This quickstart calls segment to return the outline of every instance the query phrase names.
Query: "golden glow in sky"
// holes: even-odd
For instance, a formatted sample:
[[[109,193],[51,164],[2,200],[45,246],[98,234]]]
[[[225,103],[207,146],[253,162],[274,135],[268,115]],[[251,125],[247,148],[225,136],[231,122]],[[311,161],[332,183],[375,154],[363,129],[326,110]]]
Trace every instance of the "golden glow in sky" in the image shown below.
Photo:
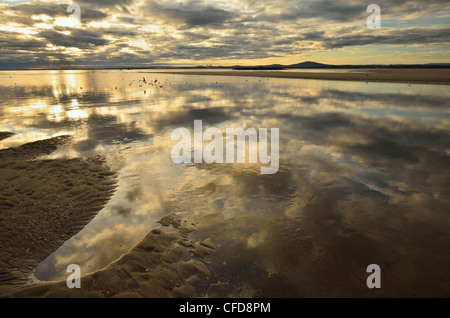
[[[407,64],[450,63],[450,2],[446,0],[417,0],[413,1],[393,0],[376,1],[381,10],[381,28],[368,28],[367,19],[371,14],[366,11],[369,4],[354,0],[291,0],[255,1],[249,0],[215,1],[193,0],[144,1],[138,0],[79,0],[74,5],[80,7],[79,18],[76,11],[68,10],[68,2],[51,0],[47,1],[0,1],[0,69],[29,68],[114,67],[118,68],[172,65],[214,65],[221,66],[244,65],[290,64],[311,61],[329,64]]]

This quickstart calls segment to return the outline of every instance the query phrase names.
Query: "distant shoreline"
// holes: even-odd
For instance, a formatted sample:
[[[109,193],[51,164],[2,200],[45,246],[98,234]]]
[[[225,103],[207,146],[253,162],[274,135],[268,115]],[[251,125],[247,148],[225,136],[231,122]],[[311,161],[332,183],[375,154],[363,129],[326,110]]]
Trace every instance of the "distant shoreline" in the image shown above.
[[[404,64],[382,65],[330,65],[317,63],[313,63],[314,65],[307,66],[305,63],[300,63],[296,65],[268,65],[244,66],[240,65],[230,66],[165,66],[119,66],[111,67],[103,66],[99,67],[91,66],[68,66],[52,67],[18,68],[1,68],[0,71],[41,71],[50,70],[54,71],[69,70],[83,70],[87,71],[104,70],[181,70],[219,70],[297,70],[300,72],[305,69],[309,70],[313,69],[322,70],[363,69],[391,70],[406,69],[431,69],[446,70],[450,71],[450,63],[422,64]]]
[[[309,72],[293,71],[289,72],[269,70],[237,70],[219,71],[211,70],[179,71],[149,72],[152,73],[160,73],[180,75],[198,75],[221,76],[234,76],[255,77],[278,78],[292,78],[303,79],[326,80],[360,81],[371,82],[386,82],[403,83],[426,84],[435,84],[450,85],[450,69],[424,69],[395,69],[370,69],[365,72],[357,72],[339,73],[333,72],[330,68],[330,72]]]

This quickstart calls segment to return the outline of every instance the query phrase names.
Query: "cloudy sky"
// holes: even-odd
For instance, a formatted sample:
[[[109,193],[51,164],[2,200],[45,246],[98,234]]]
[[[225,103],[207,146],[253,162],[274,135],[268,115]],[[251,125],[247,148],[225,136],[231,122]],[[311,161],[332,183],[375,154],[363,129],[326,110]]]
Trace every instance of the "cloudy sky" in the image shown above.
[[[0,2],[0,69],[23,68],[96,67],[143,67],[153,65],[220,65],[293,64],[308,60],[325,63],[338,64],[450,63],[450,0],[371,0],[366,2],[359,0],[188,0],[121,0],[31,1],[9,0]],[[377,3],[381,9],[381,28],[369,28],[366,21],[370,14],[365,11],[370,3]],[[79,22],[66,11],[69,4],[77,4],[81,9]]]

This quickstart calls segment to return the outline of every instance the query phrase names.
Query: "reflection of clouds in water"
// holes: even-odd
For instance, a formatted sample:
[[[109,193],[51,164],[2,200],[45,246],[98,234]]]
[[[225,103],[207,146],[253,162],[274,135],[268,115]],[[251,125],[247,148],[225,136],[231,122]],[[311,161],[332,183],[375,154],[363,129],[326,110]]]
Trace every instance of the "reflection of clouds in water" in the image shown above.
[[[148,230],[148,225],[136,223],[133,227],[117,225],[105,226],[99,227],[97,232],[92,233],[84,231],[85,234],[81,238],[77,235],[67,242],[37,267],[35,274],[36,278],[44,281],[55,280],[64,280],[67,276],[65,270],[69,264],[77,264],[81,266],[82,276],[99,269],[103,268],[123,254],[130,250],[134,244],[130,244],[129,237],[134,236],[138,233],[146,233]]]
[[[420,107],[441,108],[447,108],[449,104],[448,98],[444,95],[439,96],[428,94],[421,95],[414,92],[408,93],[382,93],[345,91],[333,89],[323,89],[315,92],[314,96],[305,97],[313,104],[319,104],[325,100],[331,100],[334,104],[339,103],[343,105],[348,104],[353,107],[359,107],[368,104],[381,107],[388,105],[394,105],[400,108]],[[302,96],[299,97],[303,100]]]
[[[121,154],[121,167],[117,190],[111,199],[99,213],[83,230],[62,246],[46,260],[40,264],[36,272],[36,278],[44,280],[52,280],[65,279],[66,275],[65,270],[68,264],[74,263],[80,265],[83,275],[104,267],[132,248],[152,229],[156,226],[156,221],[171,211],[172,207],[167,205],[168,190],[176,180],[176,176],[170,167],[170,157],[153,151],[146,145],[142,143],[141,152],[129,152]],[[158,165],[158,169],[151,169],[152,165]],[[111,156],[107,156],[107,161],[114,160]],[[117,154],[117,149],[109,149]],[[146,146],[148,151],[142,151]]]
[[[142,193],[142,188],[133,186],[130,186],[131,190],[128,191],[126,195],[126,199],[130,202],[133,202],[140,199],[142,197],[143,191]]]
[[[74,145],[75,149],[81,152],[88,153],[95,149],[99,145],[120,144],[124,144],[139,140],[149,139],[152,135],[147,134],[139,128],[137,128],[135,122],[125,123],[118,123],[116,116],[108,116],[93,114],[89,118],[86,123],[87,130],[86,135],[86,139],[80,141]]]
[[[123,215],[121,216],[126,217],[131,214],[132,210],[129,208],[122,205],[115,205],[117,206],[113,206],[111,209],[120,215]]]
[[[158,78],[163,87],[139,87],[142,74],[112,72],[85,92],[76,91],[78,84],[55,92],[47,87],[9,91],[15,110],[0,106],[1,118],[0,125],[34,130],[29,136],[18,134],[15,138],[35,138],[35,133],[53,134],[70,130],[76,135],[73,147],[53,155],[58,156],[103,153],[112,167],[121,169],[118,190],[102,212],[76,237],[69,241],[57,257],[57,264],[81,262],[92,269],[104,266],[131,248],[152,228],[160,217],[172,212],[195,224],[199,235],[212,238],[220,243],[211,265],[215,274],[259,296],[271,296],[282,289],[286,295],[365,295],[365,266],[376,262],[392,274],[386,277],[387,293],[418,291],[436,284],[436,294],[445,289],[440,275],[448,275],[448,228],[449,166],[448,92],[440,86],[389,84],[273,79],[214,77],[177,76],[157,74],[145,75],[148,81]],[[170,132],[175,127],[192,128],[194,119],[202,119],[205,127],[280,128],[280,169],[276,175],[260,175],[258,165],[174,165],[170,158],[171,147]],[[89,118],[75,121],[63,116],[71,108],[73,98]],[[46,113],[51,105],[61,105],[62,117],[58,122]],[[29,92],[21,101],[16,98],[25,91]]]
[[[46,86],[45,75],[42,86],[21,87],[15,94],[9,87],[0,86],[13,96],[8,97],[9,103],[0,108],[4,122],[10,124],[20,119],[16,126],[39,128],[54,131],[71,129],[76,130],[80,123],[87,124],[82,120],[68,116],[73,109],[76,100],[76,111],[84,111],[88,118],[88,130],[96,137],[96,130],[102,139],[102,131],[118,131],[118,137],[131,133],[130,139],[141,138],[150,131],[135,131],[131,124],[141,121],[144,112],[147,129],[160,129],[167,125],[184,125],[195,119],[201,119],[212,124],[219,123],[242,115],[267,117],[282,114],[301,116],[315,115],[319,112],[344,112],[351,108],[358,110],[362,106],[369,109],[403,108],[426,108],[427,110],[418,114],[423,116],[432,108],[445,108],[448,103],[446,95],[439,91],[435,97],[424,89],[423,94],[419,94],[406,86],[396,85],[408,93],[398,92],[384,84],[366,86],[359,83],[351,83],[353,91],[348,91],[348,84],[342,83],[325,84],[327,82],[273,79],[269,82],[256,79],[214,77],[221,83],[215,84],[209,77],[192,81],[193,77],[179,77],[162,74],[152,74],[146,77],[157,77],[161,83],[170,77],[171,84],[164,84],[164,88],[146,87],[144,83],[136,81],[141,75],[114,73],[104,75],[79,72],[69,76],[81,82],[93,75],[93,84],[81,91],[76,83],[69,86],[51,80]],[[97,116],[115,116],[117,127],[99,127],[100,123],[93,118]],[[49,116],[51,106],[58,106],[61,111],[53,116]],[[83,148],[92,149],[95,142],[91,140],[86,142]],[[52,74],[52,78],[64,80],[65,76]],[[377,86],[383,86],[389,93],[379,92]],[[141,94],[145,89],[149,90],[146,95]],[[388,115],[388,111],[384,111],[380,116]],[[189,84],[185,84],[185,79],[189,79]],[[16,102],[19,107],[12,107]],[[47,106],[34,107],[38,104]]]
[[[283,133],[292,133],[293,138],[295,133],[301,141],[326,147],[333,147],[343,153],[361,158],[372,166],[380,165],[396,165],[400,162],[411,163],[417,163],[423,160],[436,163],[446,159],[443,152],[449,145],[449,134],[448,130],[437,129],[414,123],[398,122],[386,119],[381,122],[375,118],[365,118],[361,116],[338,114],[331,113],[314,116],[282,116],[283,121],[287,121],[286,127],[292,128],[290,130],[284,129]],[[444,169],[444,162],[440,162],[439,167]]]
[[[170,112],[164,114],[152,120],[151,124],[155,125],[157,131],[166,127],[193,127],[194,120],[202,120],[203,123],[212,125],[223,122],[223,121],[232,119],[234,116],[231,112],[237,110],[234,108],[230,109],[224,108],[217,108],[199,109],[189,109],[185,110],[183,109]]]
[[[389,267],[398,262],[398,253],[403,254],[404,262],[416,263],[421,261],[422,255],[438,262],[437,268],[447,271],[443,266],[448,263],[448,256],[442,253],[442,246],[436,247],[431,228],[438,237],[442,238],[449,223],[448,217],[440,219],[445,225],[436,224],[436,219],[421,216],[427,211],[417,209],[418,214],[412,216],[407,213],[411,205],[415,206],[417,202],[393,204],[388,195],[372,190],[363,183],[353,181],[349,172],[348,178],[340,177],[330,173],[304,171],[302,175],[295,178],[295,194],[283,190],[284,195],[269,204],[264,208],[261,204],[261,192],[258,196],[259,205],[254,206],[246,186],[240,186],[241,180],[235,178],[230,186],[236,191],[241,190],[245,201],[239,202],[233,194],[233,207],[218,214],[206,209],[216,197],[196,199],[192,210],[197,212],[203,208],[202,213],[196,218],[200,232],[204,235],[210,235],[224,245],[215,255],[219,260],[213,264],[218,276],[230,278],[234,284],[251,284],[255,290],[259,286],[264,293],[256,296],[269,296],[273,294],[267,288],[276,284],[271,277],[276,277],[278,281],[283,277],[296,286],[292,291],[303,288],[309,277],[314,272],[314,280],[308,282],[314,285],[332,287],[337,290],[341,286],[349,286],[358,287],[357,281],[361,281],[363,268],[376,260],[384,268]],[[257,282],[238,273],[247,267],[246,259],[253,265],[252,273],[262,271],[268,275]],[[411,284],[403,280],[399,283],[386,279],[393,289],[402,284],[413,285],[420,281],[420,267],[415,267],[412,271]],[[436,280],[429,262],[426,267],[428,271],[421,274],[427,279]],[[217,198],[226,195],[230,189],[222,189],[215,187]],[[420,248],[430,248],[433,252],[418,253],[415,243],[423,246]],[[416,225],[419,220],[425,229],[416,232]],[[239,268],[234,268],[233,260],[240,260]],[[395,272],[400,273],[402,266],[393,266]],[[311,162],[304,160],[305,167],[310,167]],[[228,265],[218,266],[223,261]],[[318,157],[309,159],[315,161]],[[288,218],[283,217],[283,211]]]
[[[399,253],[404,255],[406,263],[417,264],[408,270],[410,277],[424,277],[424,281],[439,281],[429,262],[423,274],[420,265],[425,258],[437,261],[436,268],[448,272],[449,259],[440,245],[436,246],[433,233],[446,243],[446,229],[450,223],[450,216],[441,215],[449,204],[439,199],[442,193],[448,193],[449,159],[445,152],[449,141],[448,131],[414,122],[387,120],[381,122],[376,118],[334,113],[310,116],[275,116],[271,121],[274,126],[283,127],[282,153],[286,160],[280,170],[278,182],[243,169],[234,174],[234,167],[201,165],[196,168],[210,170],[213,176],[220,176],[215,180],[207,180],[188,195],[191,213],[196,218],[201,233],[212,236],[227,246],[216,255],[226,263],[232,257],[242,260],[238,268],[245,267],[245,259],[256,250],[253,260],[259,259],[268,276],[275,275],[303,285],[305,271],[317,266],[314,272],[318,281],[311,282],[320,285],[324,279],[332,283],[326,286],[342,286],[353,280],[353,288],[360,288],[356,282],[364,280],[357,274],[360,269],[376,261],[384,267],[391,266],[398,275],[402,272],[402,265],[393,266]],[[412,288],[423,279],[390,281],[392,295],[399,291],[401,284]],[[233,277],[238,272],[231,265],[215,269],[225,277]],[[215,184],[224,175],[230,176],[232,180],[226,187]],[[334,276],[336,261],[341,265],[339,275]],[[214,207],[217,200],[221,202],[220,215]],[[177,202],[181,205],[184,199],[177,196]],[[313,265],[307,265],[309,256],[313,261]],[[276,284],[267,277],[267,284]],[[273,216],[281,214],[278,220]],[[283,210],[288,219],[283,218]],[[416,244],[422,245],[418,250]]]

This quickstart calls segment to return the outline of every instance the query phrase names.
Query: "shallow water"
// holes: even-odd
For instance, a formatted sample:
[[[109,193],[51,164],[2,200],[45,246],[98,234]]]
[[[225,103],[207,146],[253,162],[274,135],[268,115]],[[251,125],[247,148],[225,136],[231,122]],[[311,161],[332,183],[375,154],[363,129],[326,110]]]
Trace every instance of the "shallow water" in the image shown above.
[[[73,144],[52,154],[47,158],[66,158],[102,154],[119,175],[118,190],[102,211],[80,232],[39,265],[35,272],[36,279],[45,281],[66,280],[66,267],[73,263],[80,265],[83,275],[103,268],[131,249],[151,230],[159,226],[158,220],[170,213],[195,226],[200,239],[210,238],[218,248],[208,259],[213,274],[208,283],[208,296],[347,296],[370,295],[395,296],[450,296],[450,194],[450,93],[446,85],[419,85],[290,79],[174,75],[144,71],[97,70],[93,71],[16,71],[0,72],[0,131],[11,131],[18,134],[0,142],[1,149],[66,133],[74,136]],[[170,137],[173,129],[183,127],[193,130],[194,119],[203,119],[204,129],[214,126],[224,131],[227,127],[280,128],[280,169],[275,175],[260,175],[259,165],[241,164],[205,164],[175,165],[169,156],[174,143]],[[382,271],[382,290],[374,291],[366,288],[366,269],[369,264],[379,264]]]

